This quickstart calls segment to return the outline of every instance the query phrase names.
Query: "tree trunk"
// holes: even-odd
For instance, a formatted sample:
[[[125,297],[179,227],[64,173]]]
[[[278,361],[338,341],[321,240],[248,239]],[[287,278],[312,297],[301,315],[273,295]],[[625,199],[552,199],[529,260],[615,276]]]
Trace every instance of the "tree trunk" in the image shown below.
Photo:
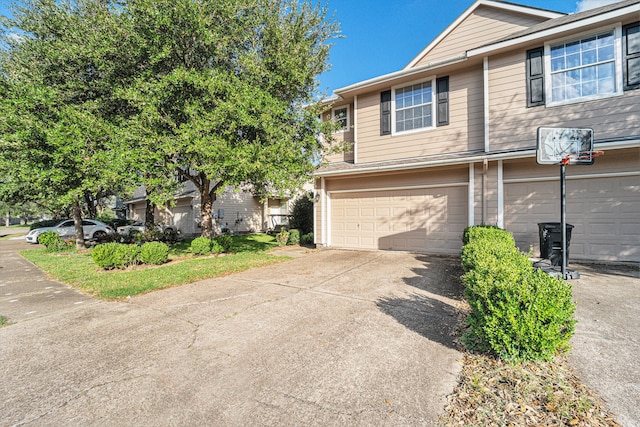
[[[11,225],[10,222],[10,213],[8,210],[5,217],[5,226],[8,227]]]
[[[88,192],[85,192],[84,196],[85,198],[85,202],[87,206],[87,209],[89,218],[97,218],[97,204],[95,203],[96,199],[93,195]]]
[[[213,198],[209,190],[209,184],[208,180],[201,190],[201,212],[202,234],[203,237],[213,238],[214,234],[212,218],[212,205],[215,198],[215,192]]]
[[[85,248],[85,242],[83,229],[82,224],[82,215],[81,208],[79,200],[74,203],[72,210],[75,229],[76,241],[76,248],[81,249]]]
[[[154,216],[156,205],[152,203],[149,199],[146,200],[145,217],[145,226],[146,230],[153,230],[155,225],[155,220]]]

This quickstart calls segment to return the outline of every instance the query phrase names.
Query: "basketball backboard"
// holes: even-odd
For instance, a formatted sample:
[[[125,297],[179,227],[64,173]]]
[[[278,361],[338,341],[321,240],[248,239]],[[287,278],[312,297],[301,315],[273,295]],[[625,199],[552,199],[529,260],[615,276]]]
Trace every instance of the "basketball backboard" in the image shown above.
[[[539,127],[537,130],[537,163],[544,165],[559,165],[563,163],[568,164],[574,164],[589,165],[594,163],[594,155],[592,155],[594,146],[593,139],[593,129],[587,128],[569,128]]]

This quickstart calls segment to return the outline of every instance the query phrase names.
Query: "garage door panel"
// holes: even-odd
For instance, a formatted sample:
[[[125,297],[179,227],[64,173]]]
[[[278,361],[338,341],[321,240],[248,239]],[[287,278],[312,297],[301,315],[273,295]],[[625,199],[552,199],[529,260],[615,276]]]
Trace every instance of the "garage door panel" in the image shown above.
[[[467,222],[467,186],[454,187],[366,192],[342,193],[332,195],[331,242],[333,246],[360,248],[408,250],[458,253],[461,245],[460,236]],[[360,224],[358,229],[346,229],[344,224],[349,223]],[[351,210],[352,206],[359,206],[359,211],[357,215]],[[344,233],[349,235],[349,240],[345,239]],[[345,215],[338,212],[343,208]]]
[[[570,258],[630,261],[640,261],[640,218],[640,188],[637,177],[592,178],[567,181],[567,222],[574,225],[570,247]],[[505,227],[513,233],[517,243],[521,250],[528,250],[530,245],[534,247],[534,254],[539,252],[538,222],[560,222],[560,197],[558,188],[549,196],[549,188],[560,187],[556,181],[541,181],[543,182],[505,183]]]

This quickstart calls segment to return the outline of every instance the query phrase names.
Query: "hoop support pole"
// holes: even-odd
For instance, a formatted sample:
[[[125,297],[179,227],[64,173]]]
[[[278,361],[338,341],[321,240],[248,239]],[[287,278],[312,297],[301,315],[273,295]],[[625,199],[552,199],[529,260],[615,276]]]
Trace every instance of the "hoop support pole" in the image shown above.
[[[562,238],[562,264],[561,271],[563,280],[567,280],[567,244],[566,221],[566,165],[563,163],[560,170],[561,192],[561,216]]]

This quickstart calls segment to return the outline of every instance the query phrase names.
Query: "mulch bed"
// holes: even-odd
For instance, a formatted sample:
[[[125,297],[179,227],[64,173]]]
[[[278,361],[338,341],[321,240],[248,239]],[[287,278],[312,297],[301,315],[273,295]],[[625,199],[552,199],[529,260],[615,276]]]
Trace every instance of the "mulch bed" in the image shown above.
[[[442,425],[451,426],[620,426],[613,414],[606,409],[603,399],[584,385],[564,359],[559,358],[551,362],[536,362],[513,365],[486,355],[465,354],[463,361],[463,368],[459,378],[458,385],[448,399],[446,414],[439,419]]]

